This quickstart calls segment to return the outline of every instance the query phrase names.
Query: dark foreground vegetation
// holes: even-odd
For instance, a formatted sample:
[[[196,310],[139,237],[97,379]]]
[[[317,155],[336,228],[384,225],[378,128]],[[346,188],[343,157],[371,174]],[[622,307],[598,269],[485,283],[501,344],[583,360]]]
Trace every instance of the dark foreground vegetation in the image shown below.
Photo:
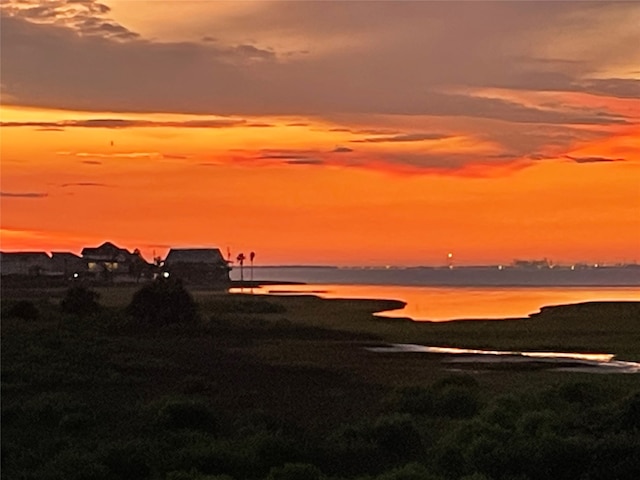
[[[153,284],[140,291],[114,287],[98,291],[2,290],[2,479],[267,479],[278,480],[353,479],[389,480],[482,479],[640,479],[640,379],[638,375],[599,375],[520,369],[454,372],[436,356],[371,353],[364,347],[392,341],[470,346],[543,345],[609,349],[636,360],[640,354],[640,304],[600,304],[545,311],[539,318],[506,322],[424,325],[376,319],[370,313],[392,305],[388,302],[240,296],[185,291],[179,284]]]

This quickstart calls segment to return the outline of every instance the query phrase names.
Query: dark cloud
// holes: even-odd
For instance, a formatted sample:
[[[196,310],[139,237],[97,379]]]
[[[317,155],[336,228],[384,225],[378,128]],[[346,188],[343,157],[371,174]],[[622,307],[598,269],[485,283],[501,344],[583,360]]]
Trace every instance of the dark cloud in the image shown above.
[[[382,21],[380,38],[371,35],[356,56],[350,47],[324,55],[312,55],[279,61],[276,52],[246,44],[234,45],[191,43],[164,43],[140,40],[122,41],[95,36],[78,36],[70,28],[48,24],[36,24],[17,16],[3,18],[2,34],[3,48],[2,63],[4,88],[12,104],[93,111],[160,112],[235,115],[298,115],[374,114],[449,116],[491,119],[520,123],[543,124],[623,124],[626,118],[603,111],[537,108],[507,100],[463,93],[445,93],[442,86],[464,86],[473,89],[500,86],[504,88],[543,90],[576,90],[581,77],[588,73],[571,64],[566,72],[562,62],[551,62],[543,68],[540,61],[510,63],[518,52],[505,52],[510,36],[540,35],[539,23],[553,9],[571,11],[571,7],[520,5],[508,6],[503,2],[478,5],[466,3],[464,9],[432,5],[439,2],[413,2],[428,5],[391,7],[385,2],[371,6],[356,2],[356,6],[332,3],[329,12],[358,10],[364,18],[372,19],[371,11],[388,13],[394,22],[400,18],[411,23],[391,36]],[[433,30],[442,41],[426,42],[424,23],[441,18],[470,28],[467,36]],[[318,6],[296,5],[293,9],[308,14]],[[496,25],[496,11],[505,17]]]
[[[305,150],[262,150],[255,158],[259,160],[297,160],[302,158],[306,158],[308,155],[312,155],[317,152]]]
[[[107,17],[111,10],[107,5],[94,0],[48,0],[44,2],[35,2],[28,0],[5,0],[0,10],[3,16],[20,18],[38,24],[53,24],[71,29],[79,36],[92,36],[120,41],[135,40],[139,35]]]
[[[81,163],[91,165],[102,165],[102,162],[94,160],[82,160]]]
[[[273,150],[268,149],[260,151],[256,154],[249,151],[237,151],[243,155],[237,158],[241,161],[248,158],[252,161],[267,161],[266,164],[279,163],[289,165],[321,165],[327,163],[323,157],[327,153],[317,150],[298,150],[294,149],[278,150]]]
[[[267,128],[276,127],[274,126],[276,125],[267,123],[261,122],[256,122],[252,123],[248,123],[244,125],[248,127],[263,128]]]
[[[252,45],[239,45],[234,47],[233,48],[234,52],[239,54],[242,58],[253,60],[275,60],[275,53],[272,51],[260,49]]]
[[[332,153],[350,153],[354,151],[353,149],[346,147],[342,146],[338,146],[332,150]]]
[[[48,196],[48,193],[34,192],[6,192],[2,191],[4,192],[0,192],[0,197],[17,198],[44,198]]]
[[[594,156],[584,157],[576,157],[567,155],[564,157],[576,163],[581,163],[579,164],[588,163],[613,162],[617,162],[624,161],[624,158],[614,158]]]
[[[386,168],[444,175],[466,175],[476,177],[486,177],[494,175],[495,171],[516,170],[524,168],[533,163],[529,161],[524,161],[505,154],[491,155],[472,155],[465,153],[442,153],[421,152],[417,153],[388,153],[381,156],[380,161],[388,166]]]
[[[49,130],[51,129],[60,130],[66,128],[104,128],[113,129],[167,127],[176,128],[226,128],[247,125],[245,126],[267,127],[273,125],[267,124],[246,124],[246,120],[240,119],[222,118],[220,119],[211,119],[176,121],[160,121],[117,119],[66,120],[55,122],[0,122],[0,127],[38,127],[40,130],[45,129]]]
[[[401,133],[396,130],[390,129],[375,128],[371,129],[355,129],[344,127],[335,127],[330,129],[327,131],[333,132],[337,132],[357,134],[370,135],[396,135]]]
[[[406,134],[390,136],[371,137],[359,140],[352,140],[353,143],[375,143],[398,142],[416,142],[434,140],[440,140],[450,137],[447,135],[436,133],[415,133],[413,134]]]
[[[108,185],[104,183],[94,182],[74,182],[72,183],[66,183],[59,185],[63,188],[72,187],[107,187]]]
[[[168,159],[183,160],[188,158],[189,157],[185,155],[169,154],[162,154],[162,158]]]
[[[317,159],[303,158],[299,158],[301,159],[294,159],[285,161],[284,163],[288,165],[322,165],[325,163],[323,160]]]
[[[640,80],[634,79],[607,78],[605,79],[591,79],[582,81],[581,84],[582,89],[591,93],[599,94],[621,98],[640,99]]]

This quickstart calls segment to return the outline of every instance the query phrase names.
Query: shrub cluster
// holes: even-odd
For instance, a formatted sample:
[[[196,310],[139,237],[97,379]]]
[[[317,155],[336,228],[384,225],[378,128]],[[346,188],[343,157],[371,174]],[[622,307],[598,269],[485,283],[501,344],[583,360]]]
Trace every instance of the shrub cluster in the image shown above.
[[[197,321],[197,305],[190,294],[185,288],[180,280],[168,279],[158,279],[146,285],[135,293],[131,302],[127,308],[127,313],[142,323],[154,326],[163,326],[173,324],[191,324]]]
[[[24,320],[35,320],[39,318],[40,314],[39,310],[34,303],[28,300],[20,300],[7,307],[3,313],[5,315],[9,318],[16,318]]]
[[[81,286],[76,286],[69,289],[61,302],[62,312],[83,316],[92,314],[97,312],[100,310],[100,306],[98,302],[99,294],[94,291]]]

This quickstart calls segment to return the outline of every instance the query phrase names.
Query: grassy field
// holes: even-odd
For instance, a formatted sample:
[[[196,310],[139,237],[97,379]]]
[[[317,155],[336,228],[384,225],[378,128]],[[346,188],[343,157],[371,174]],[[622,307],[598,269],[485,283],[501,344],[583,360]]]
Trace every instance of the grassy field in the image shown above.
[[[628,360],[640,360],[640,303],[587,304],[549,309],[534,318],[508,321],[426,323],[376,318],[371,314],[394,305],[384,300],[325,300],[314,297],[257,297],[192,290],[199,312],[198,322],[150,327],[125,311],[138,287],[98,288],[101,310],[81,316],[61,311],[66,289],[2,289],[2,479],[88,478],[215,479],[536,479],[640,478],[640,376],[556,372],[520,367],[458,372],[436,355],[382,354],[369,351],[366,347],[394,342],[526,350],[531,349],[608,352]],[[36,307],[21,316],[10,310],[22,299]]]

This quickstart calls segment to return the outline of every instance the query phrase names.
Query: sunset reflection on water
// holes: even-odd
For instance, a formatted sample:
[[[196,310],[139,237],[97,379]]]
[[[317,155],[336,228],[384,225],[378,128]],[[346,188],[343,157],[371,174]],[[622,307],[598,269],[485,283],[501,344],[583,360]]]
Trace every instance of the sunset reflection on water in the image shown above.
[[[640,288],[636,287],[468,287],[451,287],[375,285],[306,284],[302,285],[270,286],[252,289],[253,294],[311,294],[326,298],[394,299],[403,301],[408,304],[402,309],[378,313],[382,316],[396,318],[408,317],[420,321],[444,321],[458,319],[497,319],[525,317],[538,311],[545,306],[576,303],[591,301],[640,301]],[[240,292],[240,289],[232,289],[232,292]],[[243,292],[249,293],[249,289],[244,288]]]

